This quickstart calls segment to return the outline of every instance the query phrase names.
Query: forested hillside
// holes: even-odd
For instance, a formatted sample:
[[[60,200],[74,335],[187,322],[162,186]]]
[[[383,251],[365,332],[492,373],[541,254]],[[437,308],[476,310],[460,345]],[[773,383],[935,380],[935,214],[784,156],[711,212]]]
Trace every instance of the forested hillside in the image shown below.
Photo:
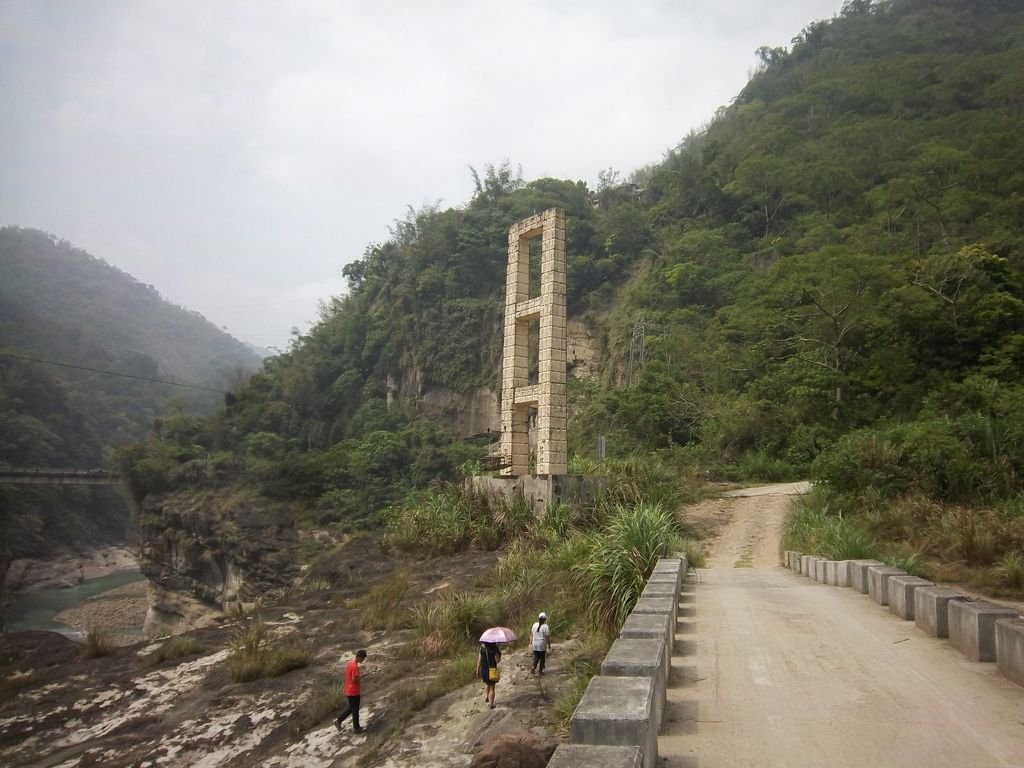
[[[240,387],[261,362],[247,348],[200,316],[164,301],[156,291],[93,256],[41,231],[9,227],[0,229],[0,466],[90,469],[110,466],[110,453],[119,446],[146,439],[162,417],[184,413],[206,414],[223,405],[225,393]],[[95,540],[122,532],[129,520],[126,502],[111,490],[2,485],[0,492],[4,542],[15,556],[77,540]],[[155,380],[187,383],[195,387],[175,387]]]
[[[137,496],[179,484],[186,473],[174,446],[201,444],[225,463],[239,459],[263,493],[299,501],[323,522],[360,519],[436,477],[450,477],[471,452],[416,416],[418,398],[433,386],[466,392],[477,386],[497,387],[506,233],[511,222],[555,204],[568,210],[569,314],[586,321],[602,351],[597,377],[572,381],[571,452],[588,456],[598,434],[606,434],[612,454],[661,450],[680,465],[713,477],[786,480],[814,472],[821,485],[856,492],[842,457],[871,443],[851,466],[894,468],[884,479],[861,475],[864,485],[887,484],[878,497],[915,488],[936,502],[1014,497],[1024,465],[1021,379],[1024,344],[1024,5],[1008,0],[850,0],[835,19],[809,24],[787,49],[760,49],[762,65],[736,99],[659,161],[621,185],[606,171],[600,189],[554,178],[525,182],[506,164],[474,175],[475,193],[466,207],[421,210],[396,223],[391,237],[345,268],[350,293],[326,307],[319,323],[241,392],[238,400],[212,420],[184,427],[173,441],[137,449],[129,458]]]

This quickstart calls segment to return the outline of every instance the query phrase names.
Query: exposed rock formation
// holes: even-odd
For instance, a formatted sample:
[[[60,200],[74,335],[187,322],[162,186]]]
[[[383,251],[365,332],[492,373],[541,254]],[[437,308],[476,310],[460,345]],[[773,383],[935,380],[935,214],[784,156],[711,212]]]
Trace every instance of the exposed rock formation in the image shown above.
[[[474,757],[469,768],[545,768],[558,743],[553,739],[539,736],[526,732],[517,732],[499,736],[488,742]]]
[[[207,625],[229,605],[237,601],[246,603],[271,594],[277,594],[292,583],[299,570],[295,551],[298,540],[292,513],[286,506],[259,499],[231,497],[225,499],[223,494],[181,494],[170,496],[150,496],[144,501],[140,521],[142,539],[139,563],[141,571],[152,582],[151,605],[144,629],[151,632],[167,629],[174,631]]]

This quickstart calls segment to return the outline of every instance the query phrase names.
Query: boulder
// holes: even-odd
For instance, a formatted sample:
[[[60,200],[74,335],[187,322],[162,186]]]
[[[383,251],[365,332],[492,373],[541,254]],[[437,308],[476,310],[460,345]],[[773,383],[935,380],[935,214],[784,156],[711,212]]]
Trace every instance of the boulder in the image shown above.
[[[470,768],[545,768],[557,745],[556,741],[526,732],[502,734],[489,741],[476,753],[470,764]]]

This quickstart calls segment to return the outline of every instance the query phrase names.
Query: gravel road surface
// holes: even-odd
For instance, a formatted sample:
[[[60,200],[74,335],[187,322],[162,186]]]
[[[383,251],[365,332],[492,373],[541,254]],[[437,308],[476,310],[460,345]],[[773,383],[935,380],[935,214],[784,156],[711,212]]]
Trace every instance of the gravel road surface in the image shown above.
[[[916,766],[960,768],[1024,766],[1024,689],[999,676],[994,664],[973,664],[947,643],[930,637],[858,592],[814,583],[779,566],[778,540],[789,498],[769,493],[701,503],[693,512],[696,520],[717,533],[708,565],[684,597],[685,612],[680,621],[665,727],[659,740],[660,764],[669,768],[767,768],[798,765],[861,768]]]

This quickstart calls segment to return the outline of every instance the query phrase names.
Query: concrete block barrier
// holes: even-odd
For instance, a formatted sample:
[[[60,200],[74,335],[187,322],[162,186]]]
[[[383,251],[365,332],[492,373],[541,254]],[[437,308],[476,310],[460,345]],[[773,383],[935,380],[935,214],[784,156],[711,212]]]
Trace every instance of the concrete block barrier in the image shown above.
[[[825,566],[824,583],[831,585],[834,585],[836,574],[837,562],[829,560],[830,561],[825,561]]]
[[[789,568],[796,573],[800,573],[800,565],[801,553],[797,552],[791,552],[789,559]]]
[[[636,746],[614,746],[571,744],[559,744],[546,766],[548,768],[642,768],[643,758],[640,748]]]
[[[615,677],[599,675],[592,678],[570,721],[570,743],[575,744],[638,747],[643,755],[643,768],[656,768],[658,763],[657,742],[657,731],[652,721],[652,713],[654,697],[654,680],[650,677]]]
[[[827,567],[830,561],[826,559],[817,559],[815,562],[815,568],[814,577],[815,581],[823,584],[827,584]]]
[[[918,577],[910,576],[893,575],[888,578],[888,602],[890,612],[905,620],[915,620],[915,609],[914,592],[920,587],[933,587],[934,583]]]
[[[662,576],[669,575],[675,578],[676,587],[677,593],[681,586],[687,570],[687,566],[685,557],[674,557],[672,558],[662,558],[657,561],[652,571],[652,575],[658,575]]]
[[[632,613],[639,614],[662,614],[669,617],[670,621],[674,622],[677,611],[678,604],[675,598],[656,597],[640,597],[634,606]]]
[[[815,558],[810,555],[802,555],[800,558],[801,561],[800,570],[801,575],[805,576],[809,576],[811,572],[812,562]]]
[[[651,677],[654,682],[654,690],[652,708],[652,722],[656,731],[660,730],[664,715],[667,699],[667,676],[665,660],[670,654],[663,639],[620,638],[612,644],[602,664],[601,675],[617,677]]]
[[[995,633],[995,623],[998,619],[1018,618],[1018,613],[1011,609],[982,600],[972,600],[960,599],[949,601],[948,606],[949,638],[951,644],[973,661],[984,662],[996,662]]]
[[[903,570],[891,566],[879,565],[872,565],[867,568],[868,582],[868,595],[881,606],[888,606],[888,579],[894,575],[907,575]]]
[[[916,627],[934,637],[941,638],[949,638],[948,606],[950,601],[964,596],[959,593],[945,588],[930,586],[921,586],[914,591],[914,618]]]
[[[673,628],[678,617],[679,592],[677,587],[670,582],[653,582],[649,581],[641,594],[641,599],[646,598],[662,598],[670,600],[672,606],[671,621]]]
[[[997,669],[1006,677],[1019,685],[1024,686],[1024,619],[1018,618],[996,619],[995,626],[995,644]]]
[[[841,561],[836,561],[836,565],[834,575],[834,581],[829,581],[833,586],[846,587],[850,586],[850,560],[843,560]]]
[[[675,628],[670,622],[670,618],[662,614],[641,614],[631,613],[624,622],[619,634],[621,638],[662,640],[666,643],[665,664],[666,681],[671,668],[671,659],[675,638]]]
[[[863,594],[868,594],[868,584],[867,569],[872,566],[877,565],[883,565],[880,561],[867,559],[849,561],[850,586]]]

